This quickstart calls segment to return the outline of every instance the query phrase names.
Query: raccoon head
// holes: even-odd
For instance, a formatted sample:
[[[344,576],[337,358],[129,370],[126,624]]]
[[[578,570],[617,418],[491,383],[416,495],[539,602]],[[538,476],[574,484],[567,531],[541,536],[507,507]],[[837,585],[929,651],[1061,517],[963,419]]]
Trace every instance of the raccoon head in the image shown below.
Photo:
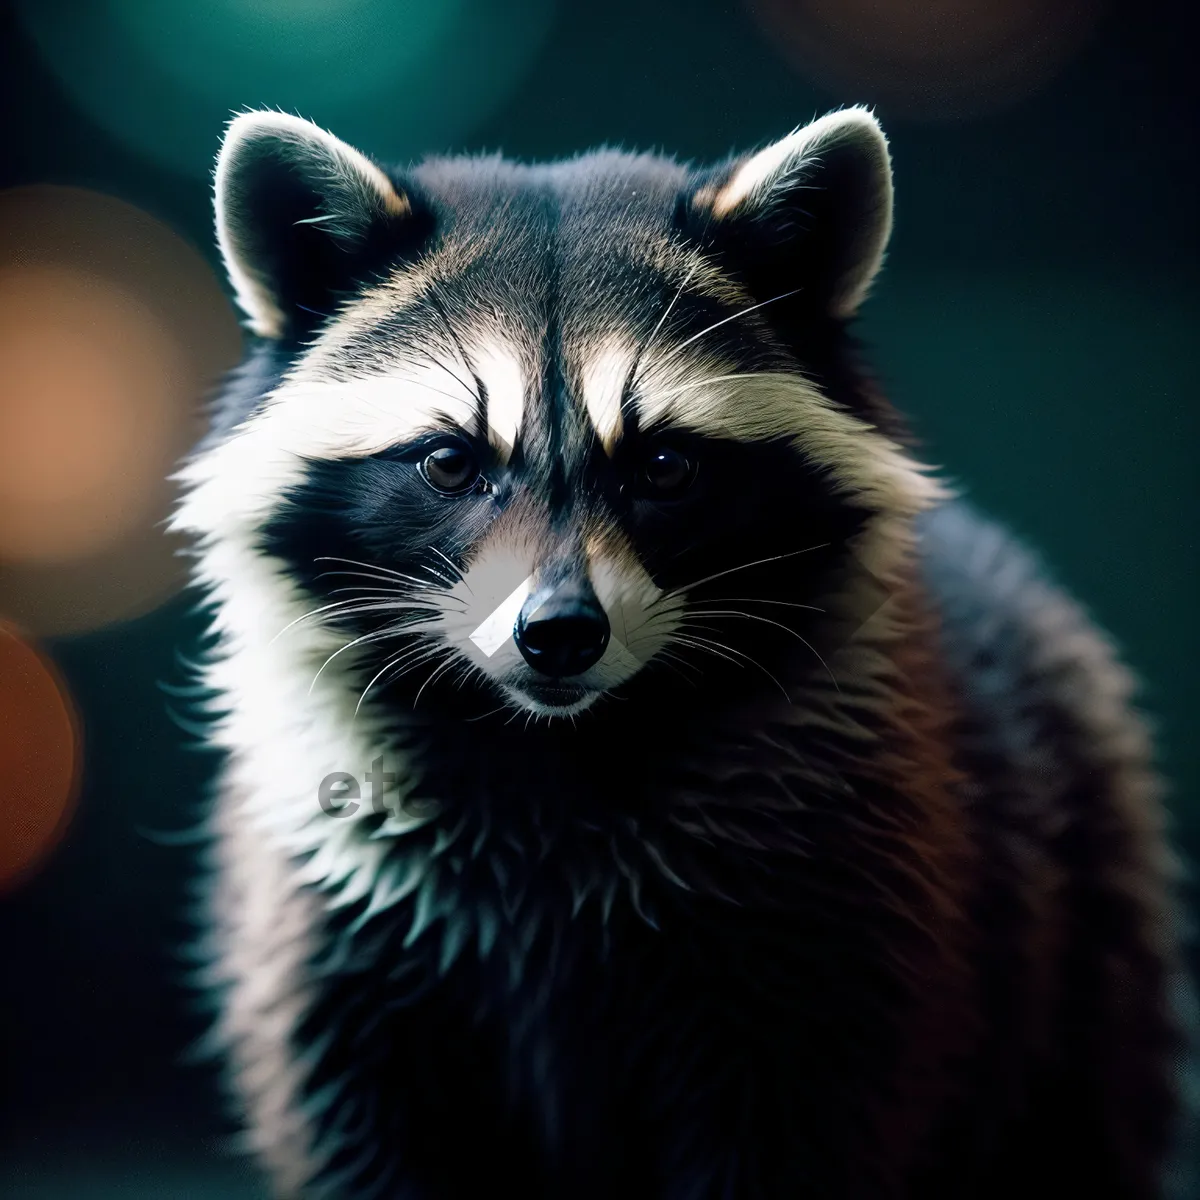
[[[762,667],[770,688],[774,663],[815,649],[820,601],[851,560],[869,564],[894,522],[929,504],[936,488],[891,436],[893,417],[853,369],[845,330],[881,264],[892,216],[888,146],[872,114],[857,108],[830,114],[758,152],[703,169],[608,150],[549,165],[522,165],[498,158],[440,158],[394,173],[307,122],[274,112],[239,115],[226,135],[216,171],[217,234],[231,281],[258,345],[227,393],[215,433],[183,472],[190,489],[177,524],[201,536],[201,574],[226,608],[225,629],[245,647],[289,622],[323,634],[309,645],[336,684],[410,707],[487,700],[544,716],[575,716],[602,696],[687,674],[701,687],[727,670]]]

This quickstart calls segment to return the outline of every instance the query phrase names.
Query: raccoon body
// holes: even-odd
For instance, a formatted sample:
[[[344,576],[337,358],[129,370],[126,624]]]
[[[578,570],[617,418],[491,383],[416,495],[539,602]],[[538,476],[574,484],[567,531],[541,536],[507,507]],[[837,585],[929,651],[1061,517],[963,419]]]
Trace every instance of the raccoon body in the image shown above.
[[[186,465],[177,527],[196,536],[196,578],[213,605],[212,742],[223,751],[209,908],[216,1031],[250,1143],[282,1196],[474,1197],[500,1188],[542,1197],[957,1197],[1160,1196],[1179,1113],[1173,1075],[1183,1039],[1169,1000],[1176,970],[1167,860],[1148,743],[1106,642],[1021,547],[947,491],[914,457],[903,425],[860,367],[846,328],[880,265],[892,219],[889,151],[873,116],[855,108],[827,116],[757,153],[703,170],[610,151],[537,168],[494,159],[447,159],[392,174],[319,129],[280,114],[245,114],[232,124],[217,167],[218,239],[257,344],[220,399],[210,436]]]

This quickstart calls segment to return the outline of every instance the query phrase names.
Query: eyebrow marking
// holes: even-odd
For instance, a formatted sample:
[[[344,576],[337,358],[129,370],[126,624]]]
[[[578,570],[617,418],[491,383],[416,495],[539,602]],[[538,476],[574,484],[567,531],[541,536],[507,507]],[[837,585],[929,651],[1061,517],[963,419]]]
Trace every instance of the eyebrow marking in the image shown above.
[[[700,434],[748,442],[786,439],[808,460],[827,470],[836,489],[859,500],[875,512],[912,516],[944,498],[947,493],[932,471],[860,418],[833,403],[813,382],[796,374],[776,372],[752,372],[709,375],[693,369],[693,378],[684,380],[679,358],[668,369],[663,366],[672,351],[650,365],[647,373],[657,386],[649,386],[639,395],[639,413],[648,423],[674,425]]]
[[[473,369],[482,386],[486,402],[486,417],[489,443],[495,448],[504,463],[510,459],[519,435],[525,400],[526,382],[519,358],[513,350],[496,341],[489,341],[476,348],[471,355]]]
[[[589,359],[583,371],[582,396],[585,408],[605,452],[611,455],[624,434],[624,418],[622,407],[626,386],[634,360],[634,349],[624,340],[614,339],[602,345]]]
[[[456,389],[455,381],[429,365],[407,364],[392,371],[343,379],[301,379],[281,385],[270,397],[253,426],[274,429],[274,449],[305,457],[367,456],[422,433],[456,425],[468,428],[475,415],[475,398],[466,388]]]

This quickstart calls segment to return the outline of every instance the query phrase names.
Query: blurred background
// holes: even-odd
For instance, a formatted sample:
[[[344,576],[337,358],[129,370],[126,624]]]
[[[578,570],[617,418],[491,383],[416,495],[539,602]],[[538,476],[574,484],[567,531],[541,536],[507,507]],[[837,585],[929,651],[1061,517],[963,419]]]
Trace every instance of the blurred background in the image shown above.
[[[253,1197],[261,1184],[231,1158],[210,1074],[183,1058],[202,1028],[180,984],[192,850],[186,842],[214,765],[171,711],[202,632],[161,522],[172,503],[167,473],[196,436],[205,390],[240,357],[241,336],[211,242],[210,169],[230,110],[263,105],[301,113],[379,158],[403,162],[430,152],[497,149],[522,158],[564,155],[603,142],[707,159],[763,144],[836,105],[873,103],[893,142],[898,195],[896,232],[885,275],[861,322],[883,379],[926,443],[926,456],[1038,548],[1113,635],[1145,682],[1143,701],[1157,722],[1179,849],[1200,857],[1197,519],[1200,512],[1195,41],[1184,29],[1186,7],[1078,0],[213,0],[0,0],[0,780],[0,1195],[18,1197]]]

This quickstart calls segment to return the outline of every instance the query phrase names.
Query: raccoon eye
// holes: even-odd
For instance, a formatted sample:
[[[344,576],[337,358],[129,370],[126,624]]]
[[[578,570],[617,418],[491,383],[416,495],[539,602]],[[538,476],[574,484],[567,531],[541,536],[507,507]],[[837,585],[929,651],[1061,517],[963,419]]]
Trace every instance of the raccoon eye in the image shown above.
[[[659,447],[652,451],[643,468],[643,479],[646,490],[659,497],[667,497],[680,494],[688,488],[695,476],[695,464],[681,452],[669,447]]]
[[[480,471],[478,462],[468,447],[456,444],[444,446],[431,452],[421,463],[422,474],[432,488],[445,495],[459,495],[473,490],[480,480]]]

